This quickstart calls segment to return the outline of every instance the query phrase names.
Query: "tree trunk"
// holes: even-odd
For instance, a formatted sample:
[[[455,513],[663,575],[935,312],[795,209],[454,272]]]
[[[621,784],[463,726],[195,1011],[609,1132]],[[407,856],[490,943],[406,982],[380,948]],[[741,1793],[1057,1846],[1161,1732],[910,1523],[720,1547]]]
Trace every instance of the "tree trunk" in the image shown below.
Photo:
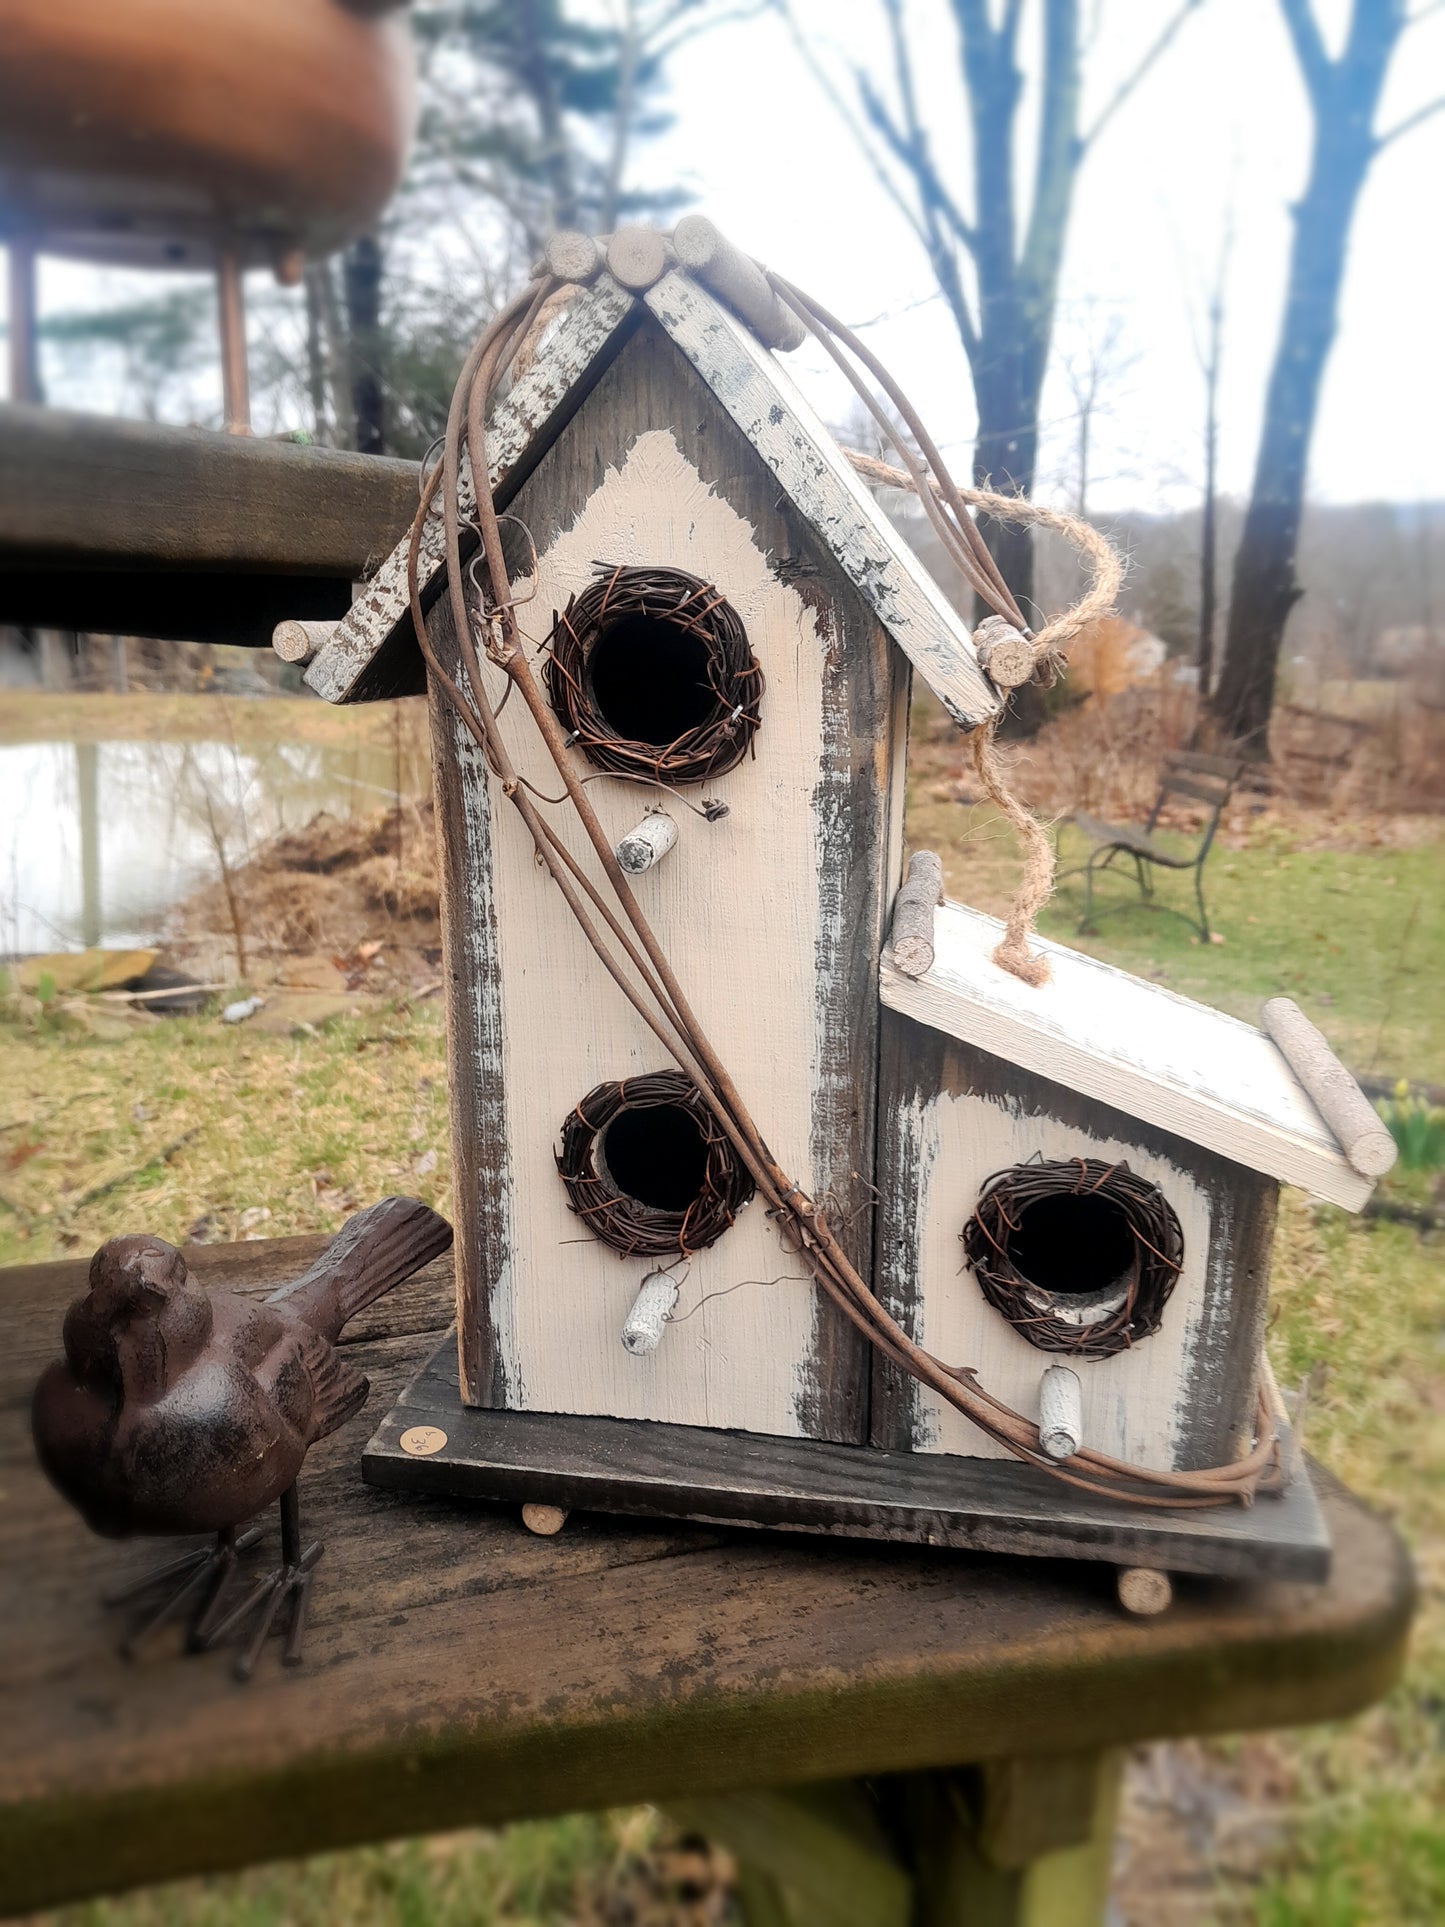
[[[382,379],[382,340],[380,318],[382,251],[375,236],[362,236],[347,250],[344,267],[344,283],[350,348],[352,409],[355,421],[355,447],[359,453],[381,454],[384,449],[384,395]]]
[[[1031,366],[1043,367],[1047,355],[1031,337],[1020,302],[1003,297],[994,311],[1008,318],[983,338],[973,365],[978,424],[973,463],[974,485],[1007,494],[1032,495],[1036,475],[1039,397],[1030,379]],[[1026,618],[1034,619],[1034,551],[1030,526],[980,514],[978,527]],[[1010,694],[1001,728],[1004,736],[1016,738],[1034,735],[1048,717],[1043,692],[1030,682]],[[975,607],[976,621],[994,612],[980,600]]]
[[[1390,53],[1404,23],[1399,0],[1356,0],[1346,47],[1335,61],[1324,60],[1315,71],[1303,62],[1316,127],[1311,167],[1304,195],[1296,206],[1284,314],[1269,382],[1255,474],[1234,567],[1222,669],[1209,706],[1217,731],[1251,755],[1265,761],[1279,655],[1289,613],[1303,592],[1295,571],[1310,444],[1325,366],[1338,326],[1338,304],[1352,218],[1376,146],[1372,125]]]

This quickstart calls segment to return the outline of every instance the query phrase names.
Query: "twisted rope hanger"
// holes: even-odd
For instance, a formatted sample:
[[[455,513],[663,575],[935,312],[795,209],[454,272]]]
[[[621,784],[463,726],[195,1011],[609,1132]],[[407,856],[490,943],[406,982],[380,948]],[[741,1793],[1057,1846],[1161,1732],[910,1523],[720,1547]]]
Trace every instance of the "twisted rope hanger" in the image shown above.
[[[972,1367],[949,1367],[922,1347],[893,1319],[852,1264],[825,1212],[778,1165],[721,1058],[706,1034],[630,886],[573,764],[560,725],[531,668],[516,614],[495,506],[487,489],[487,410],[498,385],[561,282],[544,272],[504,306],[478,339],[463,364],[451,401],[441,459],[426,480],[408,546],[408,587],[415,635],[429,671],[522,820],[545,869],[599,960],[639,1017],[689,1078],[749,1173],[769,1212],[831,1303],[885,1358],[920,1381],[1016,1458],[1093,1495],[1139,1505],[1188,1510],[1250,1501],[1280,1483],[1278,1437],[1271,1408],[1261,1386],[1254,1448],[1237,1462],[1200,1471],[1176,1472],[1138,1467],[1087,1448],[1058,1463],[1044,1453],[1037,1425],[979,1386]],[[551,828],[512,759],[484,680],[481,655],[502,673],[532,719],[603,873],[605,894]],[[418,584],[422,528],[441,497],[450,614],[459,657],[459,680],[441,663],[429,637]],[[460,472],[465,448],[477,479],[475,524],[485,562],[479,607],[469,604],[461,548]],[[920,439],[946,503],[954,489],[925,434]],[[955,540],[973,552],[983,542],[962,505]],[[1013,598],[995,588],[1008,621]],[[975,554],[980,577],[989,572]]]

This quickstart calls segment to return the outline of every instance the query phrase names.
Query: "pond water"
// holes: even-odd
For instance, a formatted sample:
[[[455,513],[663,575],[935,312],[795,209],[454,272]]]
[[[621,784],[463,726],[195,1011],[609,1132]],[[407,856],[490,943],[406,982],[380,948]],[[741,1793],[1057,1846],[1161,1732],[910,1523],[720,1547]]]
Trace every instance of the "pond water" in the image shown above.
[[[0,747],[0,956],[79,948],[96,943],[119,947],[155,941],[172,904],[220,873],[218,851],[236,868],[274,834],[303,827],[323,810],[340,817],[369,814],[396,799],[397,765],[391,749],[380,746],[290,744],[244,748],[226,742],[111,742],[100,743],[42,742]],[[415,772],[403,767],[400,777],[409,794]]]

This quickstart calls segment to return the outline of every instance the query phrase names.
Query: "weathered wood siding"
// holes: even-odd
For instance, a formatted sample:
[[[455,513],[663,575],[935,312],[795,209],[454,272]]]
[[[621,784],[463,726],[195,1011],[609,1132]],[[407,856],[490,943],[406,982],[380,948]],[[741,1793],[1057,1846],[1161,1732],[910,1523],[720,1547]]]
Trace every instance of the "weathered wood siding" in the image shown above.
[[[633,885],[696,1008],[780,1161],[804,1183],[836,1200],[856,1262],[869,1264],[874,1123],[878,1016],[875,962],[898,866],[906,667],[879,624],[749,446],[666,338],[649,322],[626,345],[510,507],[532,532],[540,556],[535,598],[521,611],[524,630],[539,645],[568,596],[590,583],[595,562],[676,566],[715,582],[739,610],[767,679],[755,757],[703,787],[729,804],[729,816],[710,826],[674,800],[679,845]],[[453,718],[437,716],[444,843],[464,1392],[473,1402],[536,1411],[591,1413],[836,1440],[865,1439],[870,1362],[860,1338],[824,1303],[758,1204],[687,1269],[675,1318],[653,1357],[629,1356],[619,1333],[649,1261],[620,1259],[569,1213],[552,1154],[562,1118],[596,1082],[666,1067],[666,1054],[603,973],[552,884],[538,871],[525,829],[482,772]],[[558,785],[532,724],[515,699],[503,720],[519,769],[550,795]],[[632,828],[650,792],[598,775],[588,793],[612,837]],[[597,868],[567,810],[551,818],[578,858]],[[432,619],[440,648],[452,650],[444,602]]]
[[[959,1237],[989,1176],[1028,1157],[1126,1160],[1134,1172],[1158,1184],[1181,1220],[1185,1260],[1159,1330],[1128,1351],[1104,1360],[1068,1360],[1082,1381],[1085,1444],[1154,1467],[1198,1467],[1235,1457],[1252,1417],[1277,1195],[1274,1181],[890,1011],[885,1011],[881,1057],[877,1290],[899,1321],[947,1364],[974,1367],[984,1388],[1029,1417],[1036,1417],[1041,1374],[1063,1356],[1029,1345],[987,1301],[965,1262]],[[998,1457],[1002,1450],[917,1382],[879,1360],[875,1373],[873,1439],[884,1448]]]

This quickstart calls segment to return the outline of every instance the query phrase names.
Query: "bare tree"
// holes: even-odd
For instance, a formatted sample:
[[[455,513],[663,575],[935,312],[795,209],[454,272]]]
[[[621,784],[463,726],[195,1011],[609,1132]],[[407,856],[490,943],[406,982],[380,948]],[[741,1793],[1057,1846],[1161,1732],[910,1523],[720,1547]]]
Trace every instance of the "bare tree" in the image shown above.
[[[1296,205],[1284,311],[1267,391],[1263,425],[1242,537],[1235,559],[1222,668],[1210,705],[1216,731],[1261,758],[1268,757],[1267,738],[1280,650],[1289,613],[1302,593],[1296,567],[1310,444],[1325,366],[1337,331],[1339,299],[1353,215],[1371,163],[1385,147],[1445,105],[1445,99],[1433,101],[1382,135],[1373,125],[1391,58],[1411,18],[1404,0],[1353,0],[1342,50],[1331,58],[1310,0],[1278,0],[1314,119],[1309,179]]]
[[[1100,418],[1108,412],[1120,383],[1136,364],[1138,355],[1128,347],[1122,318],[1116,313],[1103,312],[1093,300],[1087,302],[1074,338],[1058,357],[1062,375],[1073,403],[1074,473],[1073,510],[1081,519],[1088,516],[1090,482],[1095,479],[1096,443]]]
[[[1145,53],[1089,127],[1081,124],[1082,56],[1079,0],[1041,0],[1043,51],[1036,146],[1026,208],[1016,162],[1019,116],[1026,86],[1018,48],[1026,0],[948,0],[956,29],[962,112],[947,127],[967,125],[972,182],[971,210],[951,185],[951,157],[923,120],[916,77],[918,64],[904,0],[880,0],[890,57],[887,79],[856,63],[841,84],[804,33],[789,0],[776,0],[800,52],[868,158],[880,182],[925,251],[969,362],[979,421],[973,464],[975,480],[1029,494],[1036,479],[1040,403],[1054,326],[1060,272],[1076,180],[1089,149],[1203,0],[1185,0],[1171,11]],[[1029,531],[1012,523],[985,525],[986,537],[1014,594],[1025,606],[1033,597],[1033,560]]]

